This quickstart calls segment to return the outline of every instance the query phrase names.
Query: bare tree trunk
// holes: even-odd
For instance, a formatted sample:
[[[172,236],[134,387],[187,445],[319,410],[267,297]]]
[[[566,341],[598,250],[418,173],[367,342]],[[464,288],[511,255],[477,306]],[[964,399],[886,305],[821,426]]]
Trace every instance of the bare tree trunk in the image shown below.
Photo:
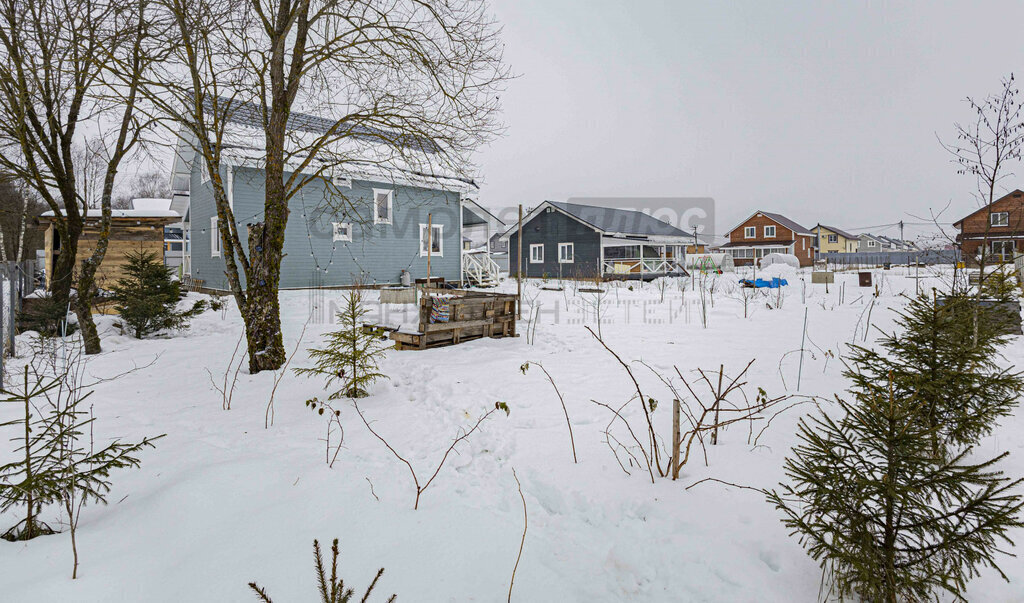
[[[262,370],[275,370],[283,364],[285,355],[280,317],[279,292],[279,268],[283,245],[283,228],[275,235],[269,234],[266,222],[249,225],[248,235],[250,266],[246,295],[246,306],[243,313],[246,329],[250,373],[254,374]],[[277,243],[272,242],[276,236]]]

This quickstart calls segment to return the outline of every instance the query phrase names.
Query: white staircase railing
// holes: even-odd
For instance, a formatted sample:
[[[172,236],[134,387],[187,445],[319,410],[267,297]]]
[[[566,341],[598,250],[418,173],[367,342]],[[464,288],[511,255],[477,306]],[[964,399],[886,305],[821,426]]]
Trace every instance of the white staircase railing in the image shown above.
[[[462,255],[464,277],[471,285],[482,286],[492,286],[497,284],[500,274],[500,268],[487,251],[464,251]]]

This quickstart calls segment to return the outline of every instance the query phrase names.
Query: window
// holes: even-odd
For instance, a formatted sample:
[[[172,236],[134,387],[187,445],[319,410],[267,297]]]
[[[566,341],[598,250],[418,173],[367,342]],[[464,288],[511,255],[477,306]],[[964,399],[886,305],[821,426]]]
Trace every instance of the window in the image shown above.
[[[764,226],[764,238],[774,238],[776,235],[776,227],[773,225],[769,226]]]
[[[1001,227],[1008,226],[1008,212],[995,212],[990,215],[990,225],[994,227]]]
[[[867,241],[867,246],[870,247],[876,247],[876,242],[872,240],[868,240],[870,241]]]
[[[838,235],[834,234],[830,234],[827,239],[829,244],[830,243],[838,243]]]
[[[1013,241],[991,241],[990,244],[992,253],[997,259],[1008,260],[1012,259],[1014,254],[1015,246]]]
[[[218,217],[210,217],[210,224],[211,246],[211,257],[220,257],[221,253],[221,239],[218,226]]]
[[[530,263],[544,263],[544,244],[530,244]]]
[[[756,238],[756,227],[751,226],[744,228],[744,238]]]
[[[393,198],[393,190],[374,189],[374,224],[392,224],[393,212],[392,202]]]
[[[352,241],[352,228],[351,223],[334,222],[332,223],[333,233],[333,241]]]
[[[211,178],[205,158],[199,157],[200,167],[200,173],[201,183],[204,184],[209,182]]]
[[[571,243],[559,243],[558,247],[559,263],[574,263],[574,244],[570,242]]]
[[[443,226],[434,224],[430,226],[430,236],[428,237],[428,224],[420,224],[420,257],[428,256],[428,244],[429,246],[429,255],[443,256]]]

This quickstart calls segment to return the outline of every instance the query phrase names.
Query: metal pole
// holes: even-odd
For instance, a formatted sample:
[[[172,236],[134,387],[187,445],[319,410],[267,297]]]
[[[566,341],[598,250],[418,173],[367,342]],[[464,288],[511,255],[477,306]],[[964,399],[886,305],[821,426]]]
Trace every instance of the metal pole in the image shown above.
[[[521,306],[522,304],[522,267],[523,233],[522,228],[523,208],[521,203],[518,207],[518,219],[517,240],[518,244],[517,259],[517,307],[518,319],[522,318]]]
[[[807,316],[808,310],[805,306],[805,313],[802,336],[800,354],[798,373],[797,391],[800,390],[802,375],[802,366],[804,355],[804,349],[806,337],[807,325]]]
[[[432,214],[428,212],[428,233],[427,240],[428,244],[427,249],[427,276],[425,290],[429,291],[431,284],[431,269],[432,247]]]

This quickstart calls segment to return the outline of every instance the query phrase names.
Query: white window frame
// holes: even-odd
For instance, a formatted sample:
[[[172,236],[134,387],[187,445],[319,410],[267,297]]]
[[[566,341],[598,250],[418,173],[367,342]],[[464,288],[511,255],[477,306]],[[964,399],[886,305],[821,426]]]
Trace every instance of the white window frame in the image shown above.
[[[570,242],[558,243],[558,262],[561,264],[569,264],[574,263],[574,243]],[[569,258],[567,259],[563,258],[563,249],[569,249]]]
[[[868,240],[867,242],[867,246],[870,247],[875,247],[876,245],[876,241],[872,240]]]
[[[990,242],[990,251],[992,255],[1002,258],[1012,258],[1016,252],[1016,246],[1014,240],[994,240]],[[1006,254],[1004,249],[1006,245],[1010,245],[1010,253]],[[998,247],[999,251],[996,251]]]
[[[200,176],[201,184],[205,184],[210,182],[211,178],[207,163],[204,157],[199,157],[200,169]]]
[[[211,241],[211,257],[221,257],[221,242],[218,224],[218,216],[210,217]]]
[[[340,241],[347,242],[352,242],[352,224],[348,222],[332,222],[332,240],[336,242]],[[341,229],[345,232],[340,233]]]
[[[756,238],[756,226],[748,226],[744,228],[744,238],[749,239]]]
[[[530,254],[529,263],[534,264],[544,263],[544,244],[530,244]],[[539,253],[535,253],[535,252],[539,250]]]
[[[375,189],[373,191],[373,216],[374,224],[392,224],[394,219],[393,210],[393,201],[394,191],[387,189]],[[379,202],[378,197],[383,194],[387,196],[388,212],[388,217],[386,220],[379,217]]]
[[[830,243],[838,243],[838,235],[834,234],[830,234],[828,235],[827,236],[827,242]]]
[[[1009,227],[1009,217],[1008,212],[994,212],[990,214],[990,227]],[[997,217],[1003,218],[997,221]]]
[[[438,251],[434,252],[426,248],[428,241],[426,236],[426,231],[428,227],[428,223],[420,223],[419,227],[420,239],[419,243],[420,257],[425,257],[429,255],[433,257],[443,257],[443,225],[439,224],[432,224],[430,229],[438,231],[436,237],[432,236],[429,242],[432,246],[436,240]]]
[[[772,225],[765,225],[763,228],[764,238],[776,238],[776,226]]]

